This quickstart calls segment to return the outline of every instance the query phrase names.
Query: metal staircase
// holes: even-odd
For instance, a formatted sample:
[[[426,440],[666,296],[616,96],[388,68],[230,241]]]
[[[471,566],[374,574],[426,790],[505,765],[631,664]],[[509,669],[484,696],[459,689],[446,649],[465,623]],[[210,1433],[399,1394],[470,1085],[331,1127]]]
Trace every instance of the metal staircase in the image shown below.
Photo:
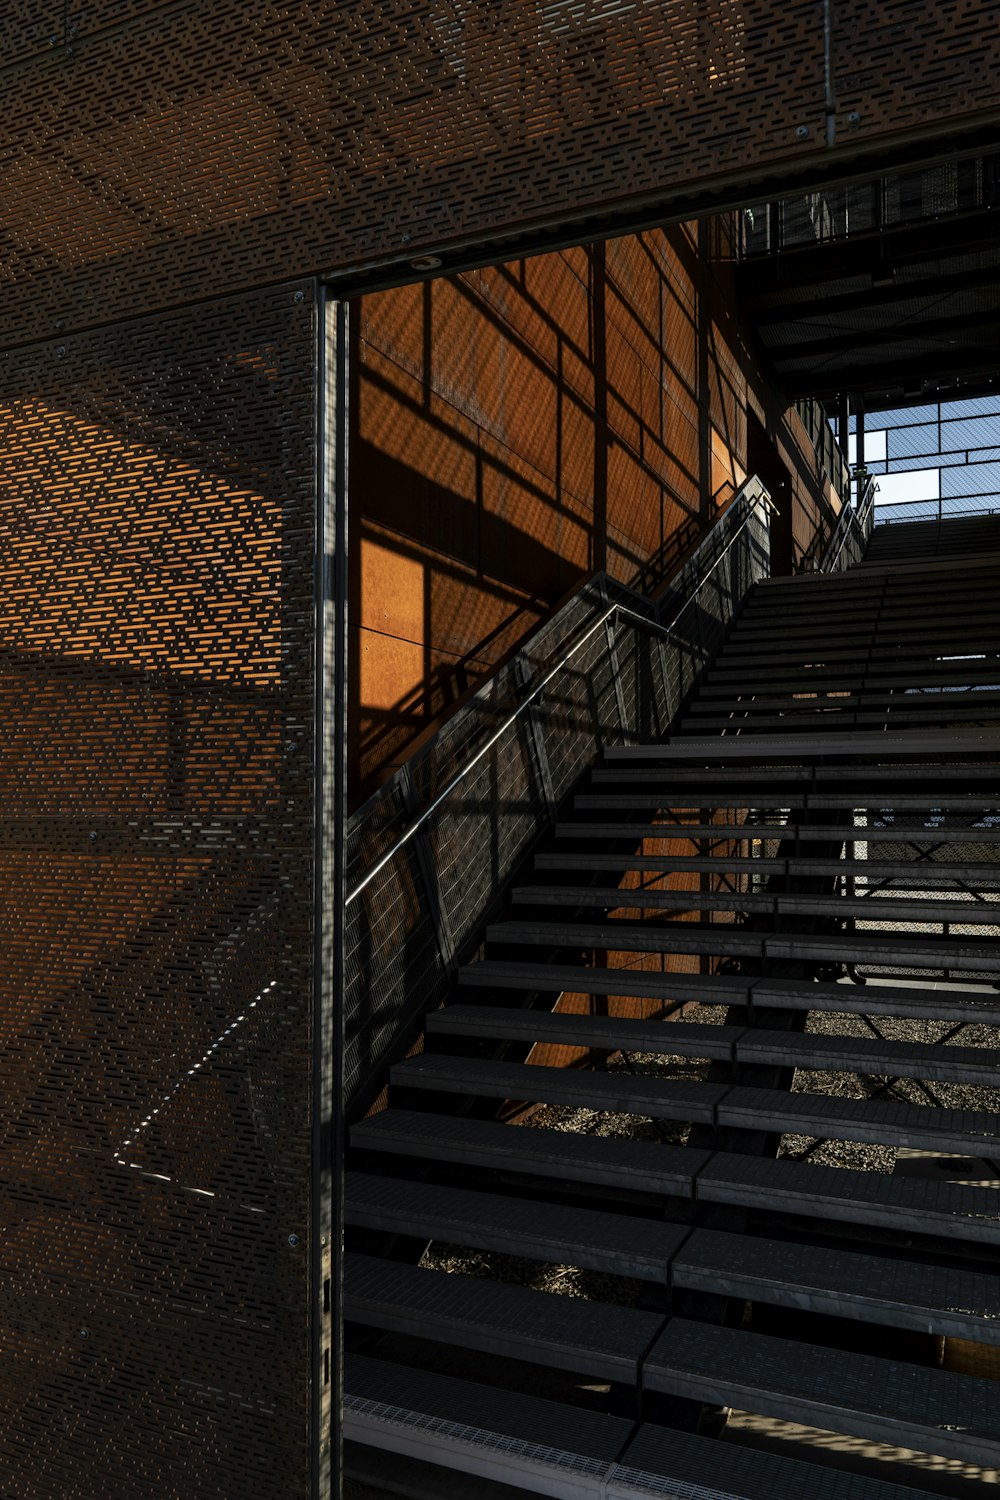
[[[760,581],[666,743],[612,746],[570,801],[475,961],[460,968],[450,1002],[428,1015],[424,1049],[392,1068],[389,1107],[353,1126],[347,1197],[347,1429],[357,1455],[380,1448],[547,1495],[803,1496],[900,1500],[952,1483],[954,1474],[887,1462],[901,1449],[958,1463],[972,1488],[1000,1467],[1000,1283],[993,1272],[1000,1225],[1000,664],[1000,529],[979,530],[975,556],[952,559],[935,522],[926,557],[910,525],[904,562],[894,564],[880,535],[878,559],[837,574]],[[568,1296],[549,1267],[576,1268]],[[813,1429],[841,1436],[808,1449]]]

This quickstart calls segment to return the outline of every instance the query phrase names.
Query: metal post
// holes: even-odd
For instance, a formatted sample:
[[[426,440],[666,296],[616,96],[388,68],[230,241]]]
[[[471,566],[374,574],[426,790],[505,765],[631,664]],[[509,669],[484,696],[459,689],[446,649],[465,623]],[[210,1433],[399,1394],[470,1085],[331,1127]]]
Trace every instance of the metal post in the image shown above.
[[[839,403],[838,428],[838,439],[841,452],[845,462],[849,461],[849,398],[847,392],[840,394]]]
[[[527,709],[526,718],[528,734],[547,810],[548,819],[551,824],[555,823],[558,812],[558,805],[554,790],[544,739],[544,726],[537,715],[541,700],[534,700]],[[530,687],[530,666],[522,654],[518,656],[515,660],[515,670],[519,684],[526,690]]]
[[[314,998],[313,1077],[312,1202],[310,1233],[311,1291],[311,1493],[314,1500],[338,1500],[342,1493],[341,1425],[343,1402],[342,1290],[343,1096],[346,938],[347,696],[349,373],[349,311],[347,302],[329,300],[324,286],[315,284],[317,332],[317,505],[315,565],[315,625],[314,796],[315,806],[313,986]]]
[[[633,739],[628,723],[623,694],[617,650],[614,617],[607,619],[606,625],[607,645],[622,739],[623,744],[631,744]]]
[[[450,981],[454,982],[457,977],[456,948],[448,914],[443,904],[428,823],[424,823],[412,844],[428,912],[433,926],[441,960]],[[400,768],[400,788],[408,822],[420,815],[409,764],[405,762]]]

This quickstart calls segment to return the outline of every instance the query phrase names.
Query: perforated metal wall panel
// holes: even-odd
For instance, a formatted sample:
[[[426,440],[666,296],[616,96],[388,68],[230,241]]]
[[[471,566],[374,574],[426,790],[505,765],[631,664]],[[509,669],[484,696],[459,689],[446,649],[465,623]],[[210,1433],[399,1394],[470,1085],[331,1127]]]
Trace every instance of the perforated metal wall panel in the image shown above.
[[[680,217],[704,211],[707,201],[756,201],[850,164],[862,153],[883,172],[915,141],[996,123],[1000,33],[992,0],[957,5],[950,0],[832,0],[829,46],[825,46],[823,0],[750,5],[738,0],[502,0],[374,5],[368,0],[293,0],[283,5],[102,0],[27,4],[5,7],[4,117],[0,130],[4,175],[0,343],[38,338],[39,329],[85,325],[211,295],[218,286],[263,285],[296,272],[332,270],[499,234],[649,204],[654,219],[666,197]]]
[[[313,295],[301,283],[11,353],[0,364],[0,921],[0,1259],[0,1493],[21,1500],[305,1496],[308,1492],[313,570],[315,433]]]

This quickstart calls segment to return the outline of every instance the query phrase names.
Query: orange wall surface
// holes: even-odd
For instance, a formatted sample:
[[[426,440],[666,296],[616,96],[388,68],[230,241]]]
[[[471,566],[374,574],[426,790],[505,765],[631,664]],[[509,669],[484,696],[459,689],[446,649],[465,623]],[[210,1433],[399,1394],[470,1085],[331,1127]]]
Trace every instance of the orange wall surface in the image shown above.
[[[351,502],[352,761],[357,796],[367,793],[469,686],[480,680],[570,590],[597,569],[647,592],[671,573],[746,475],[748,402],[758,409],[784,457],[803,536],[815,530],[815,497],[823,486],[801,424],[764,385],[732,307],[725,220],[618,239],[367,296],[354,306]]]

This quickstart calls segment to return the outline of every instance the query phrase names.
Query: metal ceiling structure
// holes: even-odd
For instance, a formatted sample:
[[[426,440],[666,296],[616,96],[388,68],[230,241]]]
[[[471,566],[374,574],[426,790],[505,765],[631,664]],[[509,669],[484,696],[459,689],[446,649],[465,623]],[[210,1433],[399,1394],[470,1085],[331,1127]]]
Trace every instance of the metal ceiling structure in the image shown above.
[[[819,191],[744,211],[744,257],[738,271],[745,309],[758,330],[777,377],[793,398],[816,397],[831,405],[845,392],[870,411],[990,391],[998,377],[1000,351],[1000,158],[987,154],[834,191]]]

